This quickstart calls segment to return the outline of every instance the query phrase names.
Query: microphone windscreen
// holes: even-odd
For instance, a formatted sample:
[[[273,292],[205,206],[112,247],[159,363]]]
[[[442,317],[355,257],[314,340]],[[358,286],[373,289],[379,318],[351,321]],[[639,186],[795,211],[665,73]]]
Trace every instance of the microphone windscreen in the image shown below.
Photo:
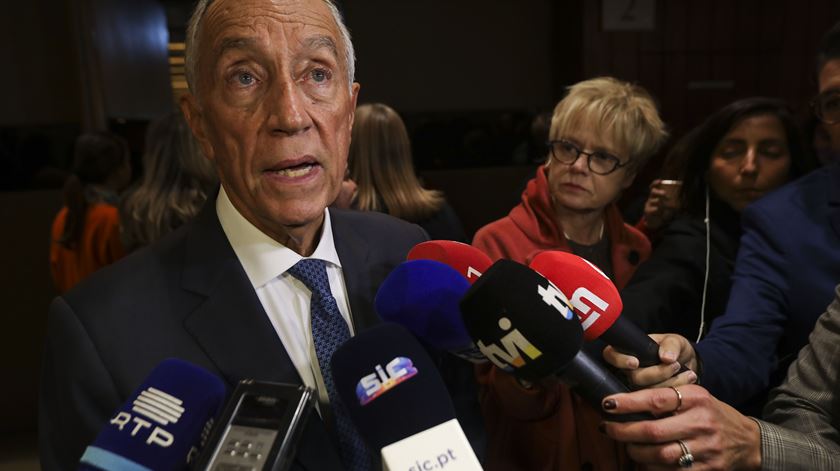
[[[566,295],[580,320],[586,341],[590,341],[598,338],[615,323],[622,311],[623,305],[618,291],[614,284],[602,271],[586,260],[574,254],[560,251],[543,251],[531,260],[530,267],[544,276]]]
[[[340,346],[333,355],[331,363],[335,388],[338,393],[359,433],[371,448],[377,452],[383,447],[455,418],[455,412],[446,387],[433,362],[421,345],[405,328],[393,323],[384,323],[362,331]]]
[[[472,283],[492,264],[491,259],[480,250],[470,245],[461,242],[442,240],[433,240],[419,243],[408,253],[407,260],[417,260],[422,259],[435,260],[450,266]]]
[[[544,277],[527,267],[512,261],[502,259],[492,265],[468,290],[461,303],[461,309],[466,328],[482,353],[499,368],[529,380],[537,380],[561,370],[578,352],[582,344],[582,330],[565,296]]]
[[[157,366],[114,415],[81,457],[81,469],[119,470],[135,469],[139,466],[156,470],[181,470],[186,468],[187,464],[209,432],[224,403],[227,391],[221,379],[201,368],[179,359],[166,359]]]
[[[470,286],[469,282],[459,273],[449,266],[433,260],[410,260],[402,263],[395,268],[381,284],[374,301],[376,311],[383,320],[394,322],[405,327],[418,338],[438,349],[456,352],[471,346],[472,341],[464,326],[460,313],[459,302]]]

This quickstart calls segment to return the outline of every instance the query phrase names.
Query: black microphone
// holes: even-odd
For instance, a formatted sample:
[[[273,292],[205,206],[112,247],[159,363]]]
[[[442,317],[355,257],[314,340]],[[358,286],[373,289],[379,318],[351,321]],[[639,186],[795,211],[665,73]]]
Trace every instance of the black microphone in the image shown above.
[[[403,327],[392,323],[384,323],[359,333],[337,349],[331,360],[335,387],[357,430],[372,450],[380,452],[385,469],[437,469],[457,464],[457,469],[480,470],[480,465],[455,416],[455,411],[445,385],[428,354],[412,335]]]
[[[115,414],[100,432],[95,440],[85,451],[80,461],[80,469],[113,470],[139,469],[172,470],[185,469],[194,457],[201,443],[208,433],[225,400],[226,386],[218,377],[190,363],[177,359],[167,359],[160,363]]]
[[[601,402],[606,396],[629,391],[627,387],[598,362],[580,349],[583,341],[583,333],[579,322],[569,302],[563,293],[547,279],[524,265],[508,260],[499,260],[484,273],[469,289],[461,303],[464,324],[480,350],[499,368],[526,380],[535,381],[553,374],[596,408],[601,411]],[[624,416],[611,416],[611,420],[649,420],[649,415],[629,414]]]

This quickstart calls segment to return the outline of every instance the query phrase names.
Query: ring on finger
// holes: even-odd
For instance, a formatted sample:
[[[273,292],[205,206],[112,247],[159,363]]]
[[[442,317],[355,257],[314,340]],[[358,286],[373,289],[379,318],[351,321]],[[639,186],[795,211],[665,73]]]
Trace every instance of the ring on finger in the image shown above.
[[[671,389],[676,393],[677,397],[677,405],[673,412],[674,413],[678,412],[681,408],[682,404],[682,400],[683,400],[681,392],[674,386],[670,386]]]
[[[678,460],[678,465],[682,468],[689,468],[693,466],[694,462],[694,458],[688,447],[685,442],[681,440],[677,440],[677,442],[680,446],[683,453]]]

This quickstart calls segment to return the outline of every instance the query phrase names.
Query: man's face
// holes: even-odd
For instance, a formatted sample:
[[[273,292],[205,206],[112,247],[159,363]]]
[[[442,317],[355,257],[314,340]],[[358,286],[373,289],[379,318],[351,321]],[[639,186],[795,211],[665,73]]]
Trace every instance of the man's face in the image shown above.
[[[819,93],[831,91],[840,91],[840,59],[834,59],[826,63],[823,67],[818,77],[819,87]],[[832,151],[840,152],[840,123],[834,124],[825,124],[824,127],[830,138]]]
[[[320,0],[216,0],[206,11],[201,35],[197,76],[198,96],[188,96],[182,106],[206,156],[215,162],[221,182],[234,205],[245,218],[274,239],[286,243],[291,233],[310,233],[320,228],[325,207],[337,197],[345,171],[358,89],[358,83],[350,91],[341,35],[327,6]]]

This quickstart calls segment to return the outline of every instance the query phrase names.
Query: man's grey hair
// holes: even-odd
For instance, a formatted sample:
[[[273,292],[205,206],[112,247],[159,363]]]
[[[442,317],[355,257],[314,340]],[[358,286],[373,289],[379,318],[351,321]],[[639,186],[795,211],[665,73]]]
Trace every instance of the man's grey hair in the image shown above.
[[[186,34],[185,55],[185,74],[190,91],[195,95],[198,91],[197,86],[197,78],[199,49],[199,40],[205,12],[214,0],[199,0],[190,18]],[[330,0],[321,0],[326,3],[338,27],[344,47],[344,57],[348,75],[348,86],[351,91],[355,78],[355,56],[350,34],[336,5]]]

